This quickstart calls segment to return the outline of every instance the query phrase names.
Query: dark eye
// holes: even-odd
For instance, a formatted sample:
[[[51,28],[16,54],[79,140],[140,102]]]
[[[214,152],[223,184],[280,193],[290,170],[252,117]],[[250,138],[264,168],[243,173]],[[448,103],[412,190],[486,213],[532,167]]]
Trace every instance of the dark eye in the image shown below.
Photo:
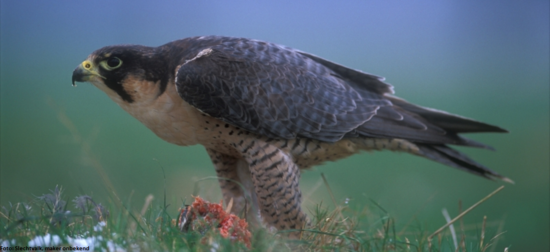
[[[120,65],[121,64],[121,60],[117,58],[113,58],[115,57],[108,59],[107,61],[107,65],[112,68],[114,68]]]
[[[116,57],[112,57],[100,62],[100,65],[105,69],[109,71],[118,68],[122,65],[122,60]]]

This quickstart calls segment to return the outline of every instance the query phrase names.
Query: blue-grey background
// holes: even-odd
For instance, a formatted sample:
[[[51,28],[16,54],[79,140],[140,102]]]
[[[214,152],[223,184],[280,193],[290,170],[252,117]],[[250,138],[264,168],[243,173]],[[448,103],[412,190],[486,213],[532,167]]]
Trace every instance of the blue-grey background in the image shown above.
[[[261,39],[293,47],[351,67],[382,76],[395,86],[396,95],[423,106],[433,107],[498,125],[510,130],[509,134],[473,134],[469,137],[493,145],[498,151],[459,148],[478,161],[515,180],[516,184],[511,185],[466,216],[465,223],[479,229],[483,215],[487,215],[489,224],[504,219],[504,238],[498,242],[496,252],[509,245],[515,251],[549,251],[549,2],[540,0],[513,1],[207,1],[31,1],[1,1],[1,104],[0,201],[2,205],[30,199],[60,184],[66,189],[68,198],[81,193],[90,194],[100,202],[110,200],[105,185],[108,179],[121,199],[139,209],[147,194],[153,194],[160,206],[164,183],[161,166],[165,169],[170,211],[175,212],[182,199],[189,200],[195,180],[215,174],[203,147],[178,147],[164,142],[120,108],[98,89],[83,82],[73,89],[70,82],[73,69],[95,49],[111,44],[140,44],[154,46],[185,37],[200,35],[224,35]],[[322,201],[325,206],[332,205],[325,186],[320,183],[320,173],[324,172],[339,202],[349,198],[352,203],[368,204],[369,198],[378,201],[402,226],[415,217],[429,232],[446,223],[440,209],[448,208],[452,216],[457,215],[459,199],[467,207],[501,185],[443,165],[405,154],[380,152],[362,154],[304,172],[301,183],[305,198],[304,207],[309,208]],[[215,179],[200,183],[200,195],[216,201],[220,198]]]

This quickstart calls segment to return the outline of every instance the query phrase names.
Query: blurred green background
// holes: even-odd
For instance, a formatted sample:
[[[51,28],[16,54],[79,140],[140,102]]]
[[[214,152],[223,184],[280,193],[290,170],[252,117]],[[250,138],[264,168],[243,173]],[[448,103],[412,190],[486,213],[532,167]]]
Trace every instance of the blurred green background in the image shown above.
[[[92,195],[99,203],[109,199],[104,180],[98,171],[100,166],[122,200],[139,209],[146,195],[153,194],[160,206],[165,183],[160,166],[164,167],[170,210],[173,214],[183,198],[189,200],[195,183],[200,178],[216,175],[202,146],[178,147],[164,142],[120,108],[98,89],[84,82],[74,89],[70,82],[73,69],[95,49],[111,44],[140,44],[154,46],[185,37],[200,35],[224,35],[261,39],[296,48],[350,67],[385,77],[395,88],[397,95],[419,105],[437,108],[504,127],[510,134],[473,134],[468,136],[493,146],[497,151],[459,148],[477,160],[516,181],[465,217],[465,222],[479,228],[484,214],[491,221],[504,220],[506,233],[497,245],[497,252],[510,245],[513,251],[549,251],[549,2],[540,0],[506,1],[324,1],[156,1],[19,1],[0,1],[1,15],[1,104],[0,205],[29,200],[61,184],[66,190],[68,199],[80,193]],[[465,209],[503,183],[489,181],[443,165],[405,154],[380,152],[360,154],[334,163],[329,163],[302,174],[301,186],[305,196],[304,207],[309,208],[322,201],[326,207],[332,205],[325,186],[321,183],[320,172],[325,174],[339,203],[347,199],[355,204],[367,204],[371,198],[382,205],[402,225],[415,216],[429,230],[433,231],[445,223],[440,209],[447,208],[454,217],[458,212],[458,201],[462,200]],[[208,180],[200,184],[200,194],[212,200],[220,200],[216,180]]]

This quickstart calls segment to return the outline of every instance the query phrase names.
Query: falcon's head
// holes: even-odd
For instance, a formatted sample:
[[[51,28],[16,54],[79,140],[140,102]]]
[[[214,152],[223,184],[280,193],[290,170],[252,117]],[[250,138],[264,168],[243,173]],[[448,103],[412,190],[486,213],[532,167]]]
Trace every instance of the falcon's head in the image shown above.
[[[113,99],[118,102],[132,103],[138,101],[155,97],[163,93],[170,77],[172,75],[168,69],[167,62],[161,60],[155,52],[155,48],[135,45],[120,45],[118,46],[110,46],[102,48],[94,52],[74,70],[72,77],[72,82],[74,86],[76,82],[89,82],[105,92]]]

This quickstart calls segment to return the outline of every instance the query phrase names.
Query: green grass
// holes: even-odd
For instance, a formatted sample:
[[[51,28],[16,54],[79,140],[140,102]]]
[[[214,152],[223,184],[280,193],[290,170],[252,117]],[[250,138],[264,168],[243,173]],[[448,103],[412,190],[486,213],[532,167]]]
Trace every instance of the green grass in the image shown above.
[[[333,208],[320,204],[310,211],[310,224],[302,231],[301,240],[286,239],[286,231],[272,232],[264,229],[252,230],[252,245],[249,250],[244,244],[223,238],[215,227],[204,227],[185,232],[181,232],[175,223],[177,207],[167,205],[165,192],[163,205],[151,205],[152,197],[148,197],[139,212],[123,202],[115,190],[101,163],[73,123],[58,106],[50,101],[50,106],[56,110],[59,121],[71,132],[74,142],[78,144],[94,169],[100,176],[103,184],[111,196],[106,199],[99,199],[84,195],[71,200],[64,197],[60,186],[30,201],[0,206],[0,245],[5,246],[30,246],[38,243],[58,246],[82,245],[84,241],[93,245],[95,250],[162,251],[374,251],[450,251],[493,252],[502,233],[504,221],[488,222],[484,219],[469,225],[465,224],[458,217],[447,223],[454,221],[455,233],[445,226],[437,230],[426,229],[420,219],[397,220],[374,200],[362,202],[357,205],[337,204],[326,178],[322,175],[323,181],[331,196]],[[498,192],[500,188],[465,211],[459,211],[463,215]],[[457,241],[457,249],[453,240]]]
[[[471,228],[461,222],[455,236],[460,246],[456,250],[449,228],[434,235],[434,230],[425,230],[419,220],[414,220],[397,229],[395,219],[373,200],[362,206],[339,205],[333,209],[320,205],[311,210],[310,224],[303,232],[300,240],[287,239],[284,231],[275,233],[262,229],[253,231],[251,250],[241,243],[234,242],[221,236],[214,226],[182,233],[175,225],[176,216],[169,215],[170,207],[154,206],[147,201],[140,212],[130,210],[121,203],[110,199],[105,206],[101,199],[93,199],[88,196],[79,196],[70,202],[63,198],[63,191],[61,187],[56,188],[30,202],[13,204],[2,206],[0,220],[0,239],[5,247],[6,242],[11,242],[10,246],[29,246],[31,241],[42,238],[51,239],[56,235],[61,240],[56,246],[75,245],[81,239],[96,239],[94,246],[96,250],[111,250],[115,248],[133,251],[304,251],[485,251],[490,252],[502,232],[502,222],[486,224],[485,218]]]

